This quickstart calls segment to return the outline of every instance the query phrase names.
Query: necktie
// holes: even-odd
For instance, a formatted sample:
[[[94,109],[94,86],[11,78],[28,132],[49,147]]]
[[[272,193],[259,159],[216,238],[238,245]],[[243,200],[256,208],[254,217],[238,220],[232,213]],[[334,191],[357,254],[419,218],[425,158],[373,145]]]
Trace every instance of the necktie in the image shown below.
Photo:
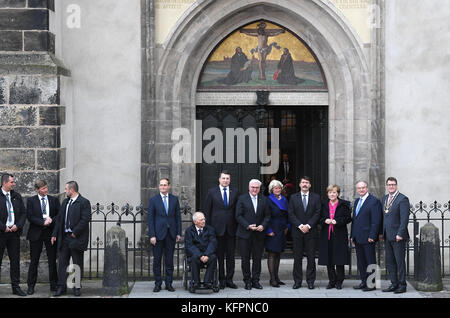
[[[168,213],[168,209],[167,196],[164,196],[164,205],[166,213],[167,215]]]
[[[203,231],[204,230],[200,228],[198,231],[199,236],[201,236],[201,235]]]
[[[255,212],[256,215],[257,212],[257,198],[253,196],[252,195],[253,204]]]
[[[66,231],[70,230],[70,223],[69,225],[70,221],[69,214],[72,202],[73,202],[71,198],[69,201],[69,203],[67,209],[66,216],[65,227]]]
[[[391,195],[389,195],[388,204],[389,207],[391,203],[392,202],[393,196]]]
[[[304,209],[305,213],[307,208],[306,194],[303,194],[303,198],[302,201]]]
[[[361,207],[362,203],[362,200],[363,202],[362,198],[360,198],[356,209],[356,217],[358,214]]]
[[[46,202],[45,198],[41,198],[42,202],[41,206],[42,212],[42,214],[45,215],[46,213]]]
[[[224,193],[223,194],[223,198],[225,207],[227,207],[228,204],[227,199],[227,195],[226,188],[223,188]]]
[[[12,206],[12,204],[9,197],[9,193],[7,194],[6,194],[8,210],[8,223],[12,223],[13,222],[12,215],[13,211]]]

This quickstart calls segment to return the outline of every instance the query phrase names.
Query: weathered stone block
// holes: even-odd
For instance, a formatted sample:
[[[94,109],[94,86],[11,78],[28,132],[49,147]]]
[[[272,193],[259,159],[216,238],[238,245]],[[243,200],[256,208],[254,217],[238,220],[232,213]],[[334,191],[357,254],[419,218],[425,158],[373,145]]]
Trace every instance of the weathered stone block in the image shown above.
[[[103,288],[106,295],[120,295],[128,292],[127,270],[126,265],[126,232],[119,226],[113,226],[106,234],[106,241],[104,263]]]
[[[6,104],[7,102],[7,83],[5,78],[1,77],[0,78],[0,104]]]
[[[60,168],[60,150],[38,150],[37,153],[37,170],[59,170]]]
[[[59,98],[58,81],[56,76],[43,77],[29,76],[17,76],[11,79],[10,90],[10,104],[59,104]]]
[[[49,14],[47,9],[6,9],[4,10],[0,10],[0,30],[48,30],[49,26]]]
[[[441,265],[440,246],[439,229],[431,223],[428,223],[420,229],[419,261],[416,277],[417,283],[417,289],[423,291],[441,291],[443,288],[441,273]]]
[[[39,125],[43,126],[44,125],[60,125],[65,123],[65,107],[55,106],[42,106],[40,107],[39,108]]]
[[[24,51],[48,51],[54,53],[55,51],[55,38],[54,34],[47,31],[24,31]]]
[[[22,49],[23,44],[22,37],[22,32],[18,31],[0,31],[0,51],[21,51]]]
[[[32,126],[36,124],[37,120],[37,108],[33,106],[20,107],[16,106],[0,106],[0,126]]]
[[[24,8],[26,5],[26,0],[0,0],[0,8]]]
[[[35,166],[35,150],[28,150],[6,149],[0,149],[0,170],[8,171],[11,170],[34,170]]]
[[[49,8],[49,1],[47,0],[28,0],[28,7],[31,8]]]
[[[0,148],[56,148],[60,147],[60,135],[59,128],[28,128],[23,127],[19,128],[0,128]]]
[[[16,185],[15,189],[24,196],[34,195],[35,193],[34,185],[37,179],[41,179],[46,180],[49,190],[50,194],[59,194],[59,172],[16,172],[13,173],[16,180]]]

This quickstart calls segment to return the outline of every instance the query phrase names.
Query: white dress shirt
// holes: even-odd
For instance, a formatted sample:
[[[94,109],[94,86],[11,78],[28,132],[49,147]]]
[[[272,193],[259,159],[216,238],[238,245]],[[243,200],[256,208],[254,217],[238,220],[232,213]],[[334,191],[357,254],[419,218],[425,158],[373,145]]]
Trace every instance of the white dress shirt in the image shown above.
[[[65,223],[66,225],[67,223],[68,212],[70,200],[72,200],[71,206],[72,204],[73,206],[73,204],[78,197],[80,195],[75,196],[77,197],[70,198],[66,207]],[[68,233],[73,231],[70,230],[70,229],[64,231]]]
[[[11,193],[9,192],[4,191],[2,187],[2,191],[5,196],[5,198],[7,194],[9,195],[9,199],[11,204],[11,210],[9,210],[8,203],[9,202],[4,203],[6,204],[6,209],[9,215],[9,213],[11,213],[11,217],[12,222],[8,222],[8,220],[7,218],[6,226],[11,227],[13,226],[15,222],[14,209],[12,203],[11,197]],[[8,199],[6,197],[6,202]],[[11,211],[13,212],[12,214]]]
[[[255,196],[254,196],[249,193],[251,199],[253,204],[255,213],[257,212],[257,198],[259,197]]]
[[[164,204],[164,196],[168,197],[166,198],[167,204],[167,211],[169,211],[169,193],[168,193],[165,195],[161,193],[160,193],[163,204]]]
[[[50,213],[49,204],[48,196],[42,197],[38,194],[38,196],[40,204],[41,210],[42,208],[42,198],[44,198],[46,205],[46,209],[45,214],[42,214],[44,220],[45,219],[49,217],[50,217]]]

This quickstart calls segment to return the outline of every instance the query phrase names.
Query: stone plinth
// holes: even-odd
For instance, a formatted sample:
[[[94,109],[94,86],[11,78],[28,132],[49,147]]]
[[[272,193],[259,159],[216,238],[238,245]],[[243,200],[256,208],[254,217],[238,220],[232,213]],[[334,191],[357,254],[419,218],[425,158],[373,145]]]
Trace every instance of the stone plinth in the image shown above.
[[[417,266],[417,289],[423,291],[441,291],[443,288],[441,273],[440,239],[439,238],[439,229],[431,223],[428,223],[420,229],[419,259]]]
[[[118,226],[114,226],[106,233],[106,244],[105,249],[104,264],[103,287],[105,294],[110,295],[119,295],[127,292],[128,290],[127,272],[126,263],[126,235],[124,230]]]

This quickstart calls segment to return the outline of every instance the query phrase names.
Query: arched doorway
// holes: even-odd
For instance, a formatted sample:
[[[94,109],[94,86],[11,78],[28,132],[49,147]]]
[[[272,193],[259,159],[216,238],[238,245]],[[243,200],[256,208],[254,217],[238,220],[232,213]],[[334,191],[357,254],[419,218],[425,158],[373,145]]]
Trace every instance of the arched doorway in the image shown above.
[[[174,128],[185,127],[191,131],[195,130],[198,80],[204,65],[213,49],[229,34],[237,28],[259,20],[271,21],[288,29],[302,39],[315,54],[322,67],[327,83],[328,93],[323,104],[323,96],[318,93],[309,96],[311,102],[328,106],[328,182],[340,184],[343,197],[352,198],[354,183],[359,178],[370,179],[374,184],[381,183],[374,179],[371,169],[384,169],[384,158],[375,151],[383,135],[374,137],[370,127],[377,126],[378,115],[373,115],[372,104],[373,100],[370,74],[362,47],[354,33],[345,20],[330,4],[319,1],[302,0],[286,3],[273,0],[244,2],[232,1],[199,1],[194,4],[172,31],[168,39],[155,55],[154,71],[144,81],[144,91],[148,88],[150,92],[143,100],[142,137],[146,140],[142,140],[142,172],[143,194],[156,190],[153,181],[163,175],[172,178],[173,191],[181,196],[192,207],[196,207],[196,165],[195,161],[180,163],[171,162],[170,153],[174,142],[170,137],[170,133]],[[385,174],[379,173],[381,180]]]
[[[322,68],[315,55],[303,41],[289,30],[270,21],[260,20],[240,27],[227,36],[213,49],[204,65],[198,81],[196,98],[197,102],[196,119],[202,121],[202,132],[204,136],[202,151],[210,151],[210,145],[217,142],[207,134],[212,129],[218,129],[222,132],[219,137],[221,149],[212,149],[216,153],[213,161],[203,158],[209,154],[204,152],[202,161],[197,163],[196,176],[196,209],[201,210],[208,189],[216,185],[221,170],[228,170],[231,174],[232,185],[244,194],[248,189],[248,181],[256,177],[263,182],[263,191],[268,194],[268,185],[272,179],[277,179],[288,185],[288,192],[298,192],[298,177],[305,175],[312,177],[313,191],[322,194],[328,183],[328,105],[315,105],[306,99],[312,94],[321,94],[327,102],[328,90]],[[241,140],[244,145],[245,156],[238,162],[235,157],[239,149],[236,145],[242,135],[229,140],[227,132],[239,129],[248,131],[254,128],[258,131],[261,127],[267,129],[268,138],[267,145],[260,145],[257,140],[251,141],[249,135]],[[259,168],[267,163],[259,158],[251,158],[251,152],[260,154],[261,147],[266,147],[271,160],[267,165],[277,165],[269,172],[264,172]],[[256,131],[255,136],[259,139],[264,138]],[[272,129],[278,129],[274,137],[271,133]],[[264,94],[268,97],[264,100],[260,97]]]

